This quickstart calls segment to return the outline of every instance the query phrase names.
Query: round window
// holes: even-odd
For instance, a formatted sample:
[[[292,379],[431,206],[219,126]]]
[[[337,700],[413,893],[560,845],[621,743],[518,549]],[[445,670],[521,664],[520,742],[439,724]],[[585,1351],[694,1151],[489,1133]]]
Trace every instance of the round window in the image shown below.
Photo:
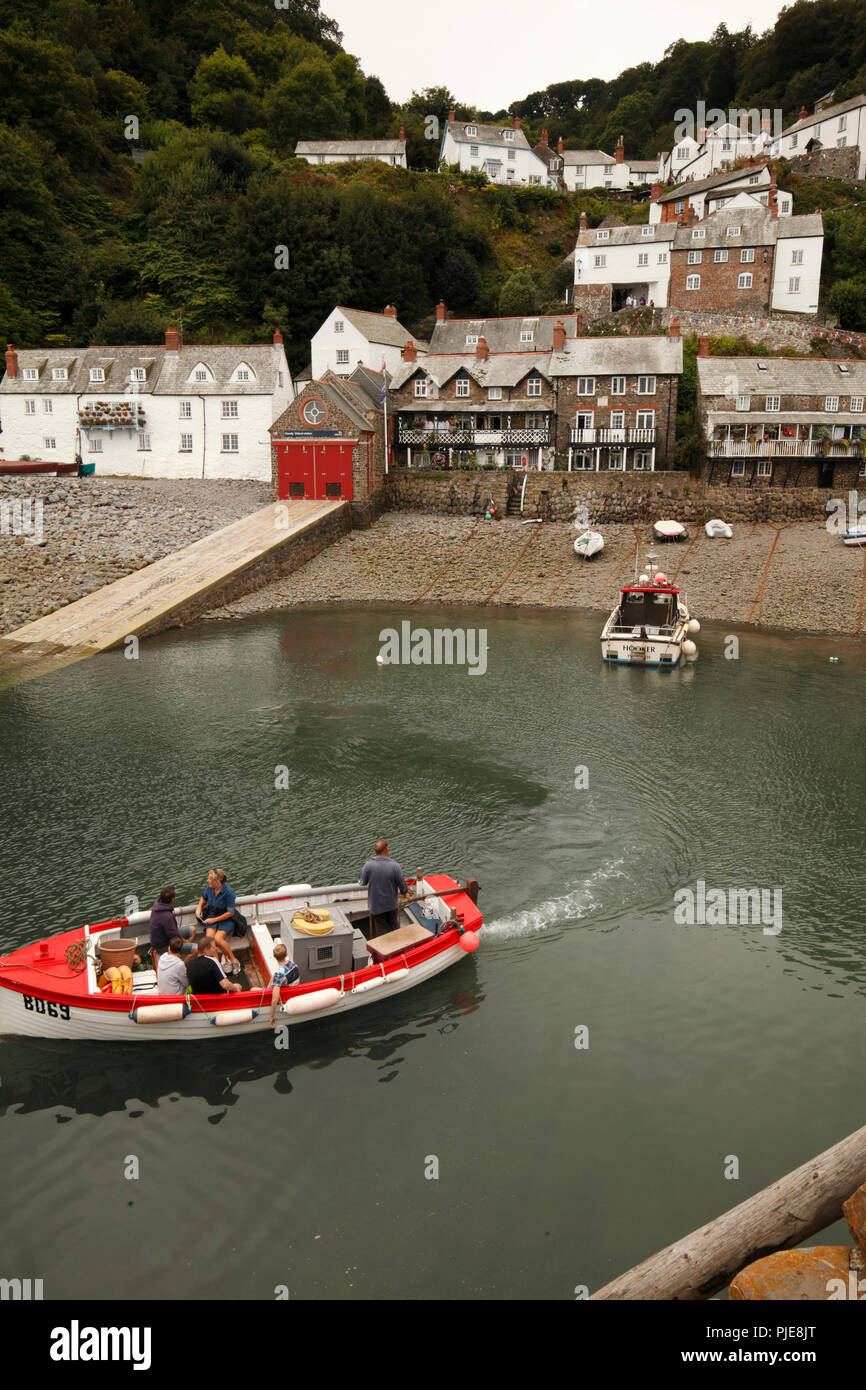
[[[302,412],[303,417],[306,422],[313,426],[321,425],[325,418],[325,409],[321,401],[317,400],[311,400],[304,405]]]

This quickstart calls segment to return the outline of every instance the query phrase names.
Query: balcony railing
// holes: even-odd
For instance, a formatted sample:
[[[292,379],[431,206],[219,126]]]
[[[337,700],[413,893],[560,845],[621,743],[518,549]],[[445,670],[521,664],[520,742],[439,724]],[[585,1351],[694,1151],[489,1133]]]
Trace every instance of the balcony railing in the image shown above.
[[[859,458],[863,456],[861,444],[856,441],[846,445],[841,441],[801,440],[712,440],[708,442],[709,457],[734,458],[756,457],[803,458],[825,457],[838,458],[846,457]]]
[[[654,445],[656,441],[656,431],[653,427],[648,429],[576,428],[571,428],[570,433],[571,443],[582,444],[637,444]]]
[[[487,430],[467,429],[462,430],[424,429],[412,429],[399,425],[397,432],[397,445],[435,448],[439,447],[472,448],[478,446],[545,445],[552,443],[549,428]]]

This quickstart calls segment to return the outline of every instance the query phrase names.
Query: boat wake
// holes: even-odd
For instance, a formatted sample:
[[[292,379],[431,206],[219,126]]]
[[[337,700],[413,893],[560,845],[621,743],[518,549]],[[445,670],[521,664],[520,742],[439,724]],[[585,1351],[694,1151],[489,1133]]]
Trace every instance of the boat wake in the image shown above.
[[[561,896],[548,899],[537,906],[485,923],[482,938],[502,940],[531,936],[586,917],[603,905],[598,894],[603,884],[609,880],[626,877],[623,859],[618,859],[598,869],[580,884]]]

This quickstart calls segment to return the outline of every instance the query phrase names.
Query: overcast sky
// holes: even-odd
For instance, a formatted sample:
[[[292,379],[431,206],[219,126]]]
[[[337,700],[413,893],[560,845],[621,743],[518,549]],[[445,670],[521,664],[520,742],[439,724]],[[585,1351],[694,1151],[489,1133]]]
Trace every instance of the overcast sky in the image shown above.
[[[782,5],[781,0],[729,0],[723,7],[700,0],[685,6],[675,0],[540,0],[420,0],[321,0],[321,10],[336,20],[344,33],[344,47],[359,58],[365,73],[379,75],[393,101],[404,101],[415,90],[441,85],[449,87],[458,99],[483,109],[498,110],[554,82],[589,76],[609,79],[642,61],[659,61],[667,47],[680,37],[691,41],[707,39],[723,19],[732,32],[751,24],[757,33],[771,27]]]

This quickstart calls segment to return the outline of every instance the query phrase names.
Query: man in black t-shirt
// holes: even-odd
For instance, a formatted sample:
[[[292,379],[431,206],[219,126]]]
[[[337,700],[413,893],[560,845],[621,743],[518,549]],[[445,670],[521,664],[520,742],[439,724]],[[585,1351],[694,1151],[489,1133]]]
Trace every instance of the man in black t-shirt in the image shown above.
[[[242,988],[241,984],[227,979],[217,959],[218,954],[216,944],[212,936],[200,941],[198,952],[187,964],[187,975],[194,994],[217,994],[221,992],[239,992]]]

